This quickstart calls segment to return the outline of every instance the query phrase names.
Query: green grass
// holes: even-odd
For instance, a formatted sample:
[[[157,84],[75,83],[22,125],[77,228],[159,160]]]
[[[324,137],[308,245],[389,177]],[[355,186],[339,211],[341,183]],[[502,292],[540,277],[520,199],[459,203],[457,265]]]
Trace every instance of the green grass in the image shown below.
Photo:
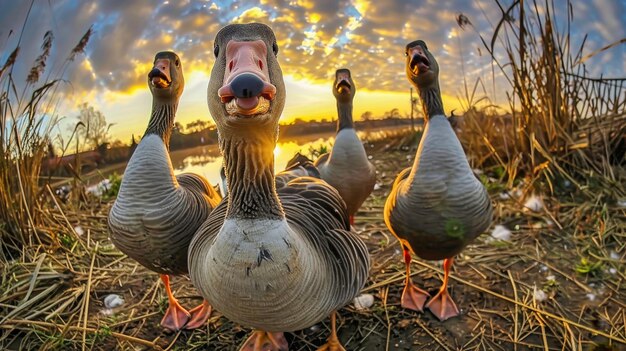
[[[316,147],[310,146],[308,152],[308,156],[309,158],[314,160],[318,158],[322,155],[328,153],[331,148],[332,150],[332,145],[320,144],[320,145]]]
[[[594,277],[599,277],[602,273],[603,263],[600,261],[593,262],[583,256],[578,263],[575,268],[576,272],[581,275],[588,275]]]
[[[108,177],[109,183],[106,189],[102,194],[102,196],[101,196],[103,200],[107,200],[114,199],[117,195],[119,191],[121,184],[121,179],[122,179],[120,175],[116,173],[113,173]]]

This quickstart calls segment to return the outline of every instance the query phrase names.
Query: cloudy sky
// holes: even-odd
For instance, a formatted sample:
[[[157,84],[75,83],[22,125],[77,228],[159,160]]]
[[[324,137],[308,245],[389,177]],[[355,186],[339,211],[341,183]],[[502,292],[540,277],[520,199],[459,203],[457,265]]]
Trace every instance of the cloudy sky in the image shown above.
[[[357,88],[354,114],[357,119],[364,111],[372,111],[376,117],[396,107],[404,114],[409,111],[409,85],[404,74],[404,44],[417,39],[424,39],[439,61],[441,69],[440,79],[447,111],[459,107],[458,97],[462,95],[463,77],[472,85],[479,78],[491,85],[491,65],[480,42],[479,33],[489,39],[502,13],[494,0],[465,0],[443,1],[434,0],[348,1],[320,0],[272,0],[250,1],[198,0],[163,1],[141,0],[35,0],[31,9],[29,1],[0,0],[0,64],[4,63],[20,39],[20,53],[14,71],[16,82],[23,82],[40,51],[44,33],[50,29],[54,35],[53,46],[44,76],[58,77],[61,72],[67,81],[62,90],[63,98],[55,112],[65,117],[63,124],[75,123],[78,103],[87,102],[105,114],[114,137],[127,142],[131,134],[142,135],[149,117],[151,102],[146,80],[155,52],[174,49],[182,58],[186,83],[177,118],[184,125],[196,119],[210,119],[206,105],[206,88],[213,61],[213,39],[219,28],[229,23],[258,21],[269,24],[275,31],[280,48],[279,57],[287,85],[287,102],[282,121],[288,122],[298,118],[332,118],[336,113],[331,84],[335,70],[344,67],[351,69]],[[626,37],[626,0],[595,0],[591,1],[574,1],[573,46],[578,47],[586,34],[585,55]],[[621,44],[586,61],[586,69],[592,76],[626,77],[626,45]],[[62,71],[69,53],[91,25],[94,31],[84,54],[79,56]],[[460,13],[466,14],[474,28],[459,29],[455,18]],[[556,12],[563,26],[567,1],[557,0]],[[496,103],[503,103],[506,86],[498,80]],[[506,8],[513,0],[500,0]],[[67,127],[62,124],[57,130],[67,131]]]

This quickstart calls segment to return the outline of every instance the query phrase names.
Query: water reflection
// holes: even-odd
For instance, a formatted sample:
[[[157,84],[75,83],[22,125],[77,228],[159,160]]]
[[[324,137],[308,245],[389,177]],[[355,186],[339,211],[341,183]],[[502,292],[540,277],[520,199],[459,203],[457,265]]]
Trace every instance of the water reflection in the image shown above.
[[[175,174],[179,174],[185,172],[191,172],[199,174],[207,178],[211,184],[219,183],[219,170],[222,164],[222,158],[217,145],[207,145],[183,150],[173,151],[171,155],[172,162]],[[297,151],[309,157],[310,149],[319,150],[324,145],[329,151],[334,141],[335,133],[328,133],[304,136],[287,140],[279,141],[274,151],[275,159],[275,171],[280,171],[284,169],[287,163]],[[395,133],[400,133],[406,131],[408,127],[400,127],[398,128],[372,129],[357,132],[361,140],[368,140],[372,141],[384,139]]]
[[[170,154],[175,175],[186,172],[196,173],[203,176],[212,184],[217,184],[219,181],[219,170],[222,164],[222,158],[217,145],[208,145],[182,150],[174,151]],[[324,136],[319,135],[299,138],[292,140],[279,142],[274,150],[275,160],[275,170],[280,171],[284,169],[287,163],[297,151],[307,155],[310,148],[318,149],[323,145],[330,146],[334,141],[334,135],[328,135]]]

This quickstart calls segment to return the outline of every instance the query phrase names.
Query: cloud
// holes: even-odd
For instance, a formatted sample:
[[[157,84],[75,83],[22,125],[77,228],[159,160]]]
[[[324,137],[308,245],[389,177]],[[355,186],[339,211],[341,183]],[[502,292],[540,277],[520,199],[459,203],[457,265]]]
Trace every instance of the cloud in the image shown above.
[[[404,45],[418,38],[426,41],[442,67],[440,79],[443,91],[451,95],[461,93],[464,74],[470,85],[480,78],[489,77],[492,67],[480,40],[478,32],[489,39],[494,25],[501,18],[501,10],[491,0],[463,1],[441,1],[393,0],[389,1],[279,0],[244,1],[211,0],[163,1],[157,5],[151,0],[34,1],[21,41],[20,60],[15,68],[17,81],[22,82],[39,52],[44,33],[48,30],[54,31],[55,38],[47,72],[60,72],[66,63],[67,55],[86,30],[93,25],[94,33],[84,54],[66,67],[65,78],[70,79],[74,99],[130,92],[145,87],[146,76],[155,53],[164,50],[173,50],[179,53],[186,69],[208,71],[213,63],[212,42],[219,28],[231,22],[257,21],[269,24],[276,33],[280,48],[279,60],[286,75],[314,83],[330,84],[335,70],[341,67],[350,68],[360,90],[399,92],[407,92],[409,85],[404,75]],[[573,28],[575,40],[581,41],[585,33],[590,33],[587,47],[590,52],[625,36],[626,30],[621,17],[626,10],[624,1],[610,2],[596,0],[592,2],[573,2],[576,24]],[[4,61],[18,40],[31,2],[11,1],[4,4],[0,16],[0,64]],[[617,76],[623,74],[625,46],[621,45],[589,61],[593,73]],[[460,30],[454,17],[462,12],[469,18],[476,29]]]

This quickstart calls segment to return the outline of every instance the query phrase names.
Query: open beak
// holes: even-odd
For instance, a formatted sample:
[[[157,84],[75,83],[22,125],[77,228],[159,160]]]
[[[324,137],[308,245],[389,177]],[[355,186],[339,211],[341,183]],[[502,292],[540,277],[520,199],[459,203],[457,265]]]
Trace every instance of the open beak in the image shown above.
[[[149,73],[148,77],[152,85],[158,88],[167,88],[171,86],[170,65],[170,60],[164,58],[155,60],[154,67]]]
[[[410,68],[414,75],[419,75],[419,73],[424,73],[430,69],[430,62],[426,56],[419,53],[415,53],[412,57],[410,63]]]
[[[336,85],[336,88],[339,94],[341,94],[345,93],[349,94],[352,86],[347,78],[340,78]]]

